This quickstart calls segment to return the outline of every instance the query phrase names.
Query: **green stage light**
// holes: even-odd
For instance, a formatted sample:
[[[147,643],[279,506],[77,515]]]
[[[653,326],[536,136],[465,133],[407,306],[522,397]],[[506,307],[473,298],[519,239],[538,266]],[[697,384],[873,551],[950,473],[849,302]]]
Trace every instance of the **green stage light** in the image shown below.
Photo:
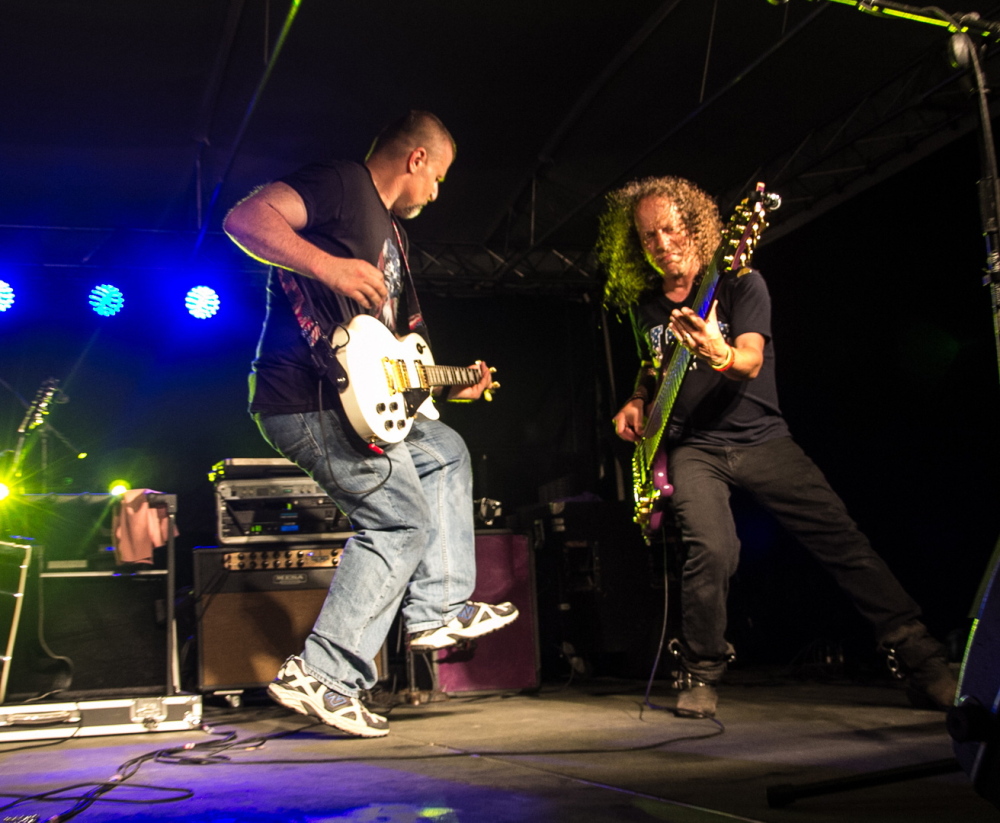
[[[131,485],[127,481],[121,480],[114,480],[109,486],[109,492],[113,495],[117,495],[119,496],[131,489]]]

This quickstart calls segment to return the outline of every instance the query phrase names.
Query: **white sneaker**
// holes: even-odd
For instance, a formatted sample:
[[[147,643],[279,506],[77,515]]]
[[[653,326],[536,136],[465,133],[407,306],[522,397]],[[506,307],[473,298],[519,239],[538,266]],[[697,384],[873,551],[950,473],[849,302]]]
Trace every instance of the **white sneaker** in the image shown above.
[[[386,718],[368,711],[359,699],[334,692],[306,672],[300,657],[291,655],[285,662],[267,689],[268,695],[281,705],[303,715],[316,717],[326,724],[353,735],[364,737],[381,737],[388,734],[389,728]]]
[[[443,626],[415,633],[410,638],[410,648],[415,651],[424,651],[441,649],[454,645],[460,641],[479,637],[494,631],[514,621],[519,615],[518,609],[510,602],[493,605],[469,600],[456,617]]]

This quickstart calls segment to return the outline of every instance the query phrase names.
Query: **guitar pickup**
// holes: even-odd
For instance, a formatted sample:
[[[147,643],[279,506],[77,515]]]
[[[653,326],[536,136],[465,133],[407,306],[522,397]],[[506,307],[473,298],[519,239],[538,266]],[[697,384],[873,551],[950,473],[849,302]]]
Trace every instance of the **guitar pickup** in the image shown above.
[[[405,386],[405,379],[401,369],[401,361],[395,360],[387,357],[382,359],[383,370],[385,375],[387,391],[389,395],[397,394],[402,391]]]
[[[419,388],[426,390],[430,388],[430,383],[426,366],[419,360],[415,360],[414,365],[418,379]]]

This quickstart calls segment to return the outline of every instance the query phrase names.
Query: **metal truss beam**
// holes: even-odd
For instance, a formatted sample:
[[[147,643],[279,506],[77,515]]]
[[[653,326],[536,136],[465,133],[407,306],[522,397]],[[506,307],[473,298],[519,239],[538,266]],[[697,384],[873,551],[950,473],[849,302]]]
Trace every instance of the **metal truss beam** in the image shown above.
[[[770,189],[782,195],[783,204],[764,240],[772,241],[786,234],[977,127],[975,100],[964,90],[964,77],[956,72],[942,79],[941,67],[929,59],[922,59],[833,120],[806,135],[796,146],[766,161],[746,180],[726,192],[719,202],[725,206],[735,204],[757,180],[764,180]],[[993,47],[984,57],[984,65],[1000,63],[1000,48]],[[1000,104],[993,104],[992,113],[996,114]]]
[[[207,234],[195,253],[197,232],[189,231],[0,225],[0,259],[8,269],[19,267],[71,274],[75,271],[155,272],[164,277],[181,269],[196,269],[234,275],[246,275],[263,272],[266,268],[243,253],[221,231]],[[504,293],[508,292],[581,295],[598,291],[597,264],[591,249],[538,248],[518,257],[516,262],[480,244],[423,243],[411,245],[410,262],[415,280],[421,288],[449,294]]]

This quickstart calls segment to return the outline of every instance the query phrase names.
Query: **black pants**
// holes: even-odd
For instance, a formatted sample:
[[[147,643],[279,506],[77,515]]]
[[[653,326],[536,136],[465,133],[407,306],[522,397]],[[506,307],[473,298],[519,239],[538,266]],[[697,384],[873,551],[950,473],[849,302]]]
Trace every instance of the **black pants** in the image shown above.
[[[746,489],[829,571],[860,612],[873,626],[877,639],[921,615],[919,607],[909,596],[849,516],[844,505],[815,464],[790,437],[784,437],[745,447],[709,447],[679,446],[670,453],[669,468],[675,491],[671,499],[678,516],[687,553],[682,576],[682,628],[686,654],[697,670],[713,679],[721,674],[726,649],[727,601],[730,579],[737,569],[740,547],[729,503],[730,487]]]

